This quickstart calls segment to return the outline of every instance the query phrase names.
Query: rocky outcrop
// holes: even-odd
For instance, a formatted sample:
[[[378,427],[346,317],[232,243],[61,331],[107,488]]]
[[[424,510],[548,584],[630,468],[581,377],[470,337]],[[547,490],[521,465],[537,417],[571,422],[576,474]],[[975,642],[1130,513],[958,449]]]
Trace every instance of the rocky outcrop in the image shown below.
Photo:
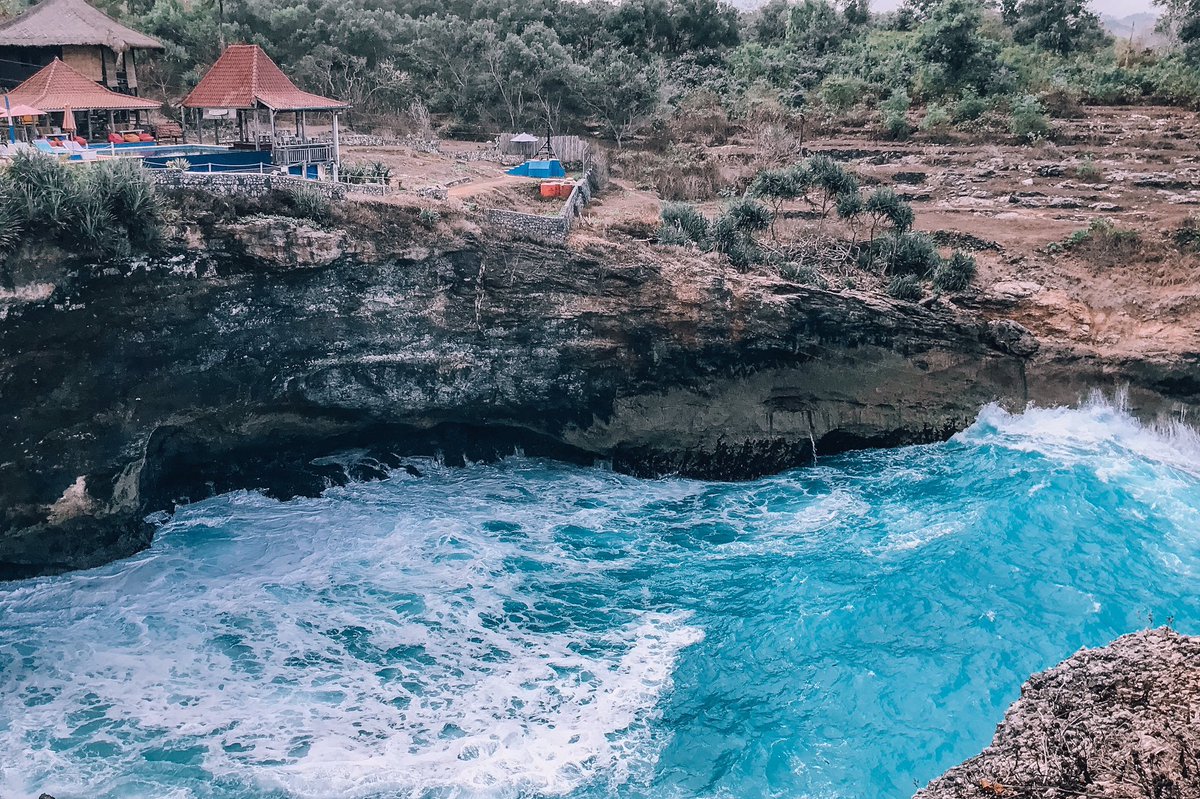
[[[7,423],[0,427],[0,579],[88,566],[131,553],[149,542],[146,514],[232,488],[258,488],[282,497],[315,492],[348,476],[313,459],[340,449],[364,448],[386,466],[400,455],[441,453],[451,462],[523,451],[590,463],[599,458],[638,474],[680,473],[705,478],[746,478],[813,461],[814,455],[942,439],[967,425],[986,402],[1075,402],[1090,390],[1130,383],[1132,405],[1150,414],[1196,400],[1195,365],[1177,361],[1104,364],[1042,346],[1020,325],[993,322],[943,304],[924,307],[859,293],[825,291],[734,272],[696,255],[661,263],[646,248],[581,250],[514,241],[434,246],[405,241],[382,224],[382,236],[352,228],[318,231],[298,221],[244,221],[190,232],[191,249],[157,261],[72,270],[48,279],[38,264],[9,264],[9,274],[39,280],[37,292],[12,285],[0,300],[0,397]],[[368,463],[356,477],[378,473]]]
[[[951,770],[916,795],[916,799],[1041,799],[1051,797],[1104,797],[1108,799],[1195,799],[1200,791],[1200,640],[1162,628],[1124,636],[1105,648],[1083,650],[1061,664],[1030,679],[1000,725],[990,746],[976,757]]]

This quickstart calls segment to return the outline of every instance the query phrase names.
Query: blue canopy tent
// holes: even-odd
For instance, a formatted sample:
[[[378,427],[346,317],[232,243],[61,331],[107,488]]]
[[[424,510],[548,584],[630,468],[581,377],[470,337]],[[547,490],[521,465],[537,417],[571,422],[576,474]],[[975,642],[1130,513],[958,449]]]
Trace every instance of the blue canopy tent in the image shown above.
[[[508,170],[507,174],[535,178],[561,178],[566,176],[566,172],[558,158],[550,160],[529,160],[518,166]]]

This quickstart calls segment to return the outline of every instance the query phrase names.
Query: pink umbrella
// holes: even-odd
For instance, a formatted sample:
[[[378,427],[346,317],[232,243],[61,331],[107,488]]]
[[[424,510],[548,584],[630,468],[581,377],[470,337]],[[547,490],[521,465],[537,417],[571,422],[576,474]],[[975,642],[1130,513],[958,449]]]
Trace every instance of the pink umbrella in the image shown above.
[[[63,115],[62,130],[65,132],[74,133],[77,131],[77,127],[74,112],[70,105],[66,105],[63,110]]]
[[[46,112],[28,105],[20,104],[11,105],[7,110],[0,103],[0,117],[5,119],[29,116],[36,117],[45,115]]]

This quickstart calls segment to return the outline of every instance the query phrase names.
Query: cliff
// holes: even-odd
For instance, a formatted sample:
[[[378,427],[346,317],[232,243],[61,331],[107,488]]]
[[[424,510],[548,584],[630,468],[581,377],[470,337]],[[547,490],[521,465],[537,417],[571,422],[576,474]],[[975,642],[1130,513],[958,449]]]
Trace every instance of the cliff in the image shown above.
[[[954,768],[916,795],[916,799],[1099,797],[1110,799],[1193,799],[1200,796],[1200,726],[1195,722],[1200,709],[1200,639],[1183,636],[1164,628],[1124,636],[1105,648],[1082,651],[1055,667],[1030,679],[996,731],[992,744],[978,756]]]
[[[8,422],[0,430],[0,579],[86,567],[135,552],[150,541],[145,515],[231,488],[259,488],[280,497],[316,493],[331,482],[376,476],[399,455],[441,453],[451,462],[524,452],[589,462],[599,459],[640,475],[674,472],[706,478],[749,478],[847,449],[939,440],[968,425],[983,403],[1075,402],[1090,389],[1130,384],[1134,407],[1149,415],[1188,406],[1200,395],[1194,362],[1172,359],[1111,362],[1042,343],[1019,325],[940,302],[926,307],[848,291],[825,291],[731,270],[710,259],[632,245],[556,246],[479,235],[471,230],[415,235],[418,226],[379,209],[368,219],[320,226],[278,217],[202,221],[180,230],[176,252],[118,266],[78,264],[56,252],[23,253],[6,264],[7,289],[0,297],[0,396]],[[348,447],[370,450],[351,476],[311,460]]]

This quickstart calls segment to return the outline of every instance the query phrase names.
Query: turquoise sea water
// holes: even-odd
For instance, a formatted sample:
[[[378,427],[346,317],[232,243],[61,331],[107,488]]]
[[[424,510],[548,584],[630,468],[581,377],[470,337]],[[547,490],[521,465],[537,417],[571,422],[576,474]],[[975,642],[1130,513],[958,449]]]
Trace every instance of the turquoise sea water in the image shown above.
[[[424,475],[333,489],[320,498],[279,503],[251,493],[232,493],[184,508],[164,523],[153,548],[135,558],[84,573],[0,585],[0,797],[253,797],[565,797],[577,799],[820,797],[900,797],[983,747],[1025,678],[1086,646],[1169,619],[1182,631],[1200,633],[1200,441],[1188,430],[1152,431],[1104,404],[1078,410],[1033,410],[1014,416],[989,407],[973,427],[948,443],[822,459],[820,465],[749,483],[717,484],[675,479],[644,481],[607,472],[515,457],[498,464],[449,469],[423,461]]]

